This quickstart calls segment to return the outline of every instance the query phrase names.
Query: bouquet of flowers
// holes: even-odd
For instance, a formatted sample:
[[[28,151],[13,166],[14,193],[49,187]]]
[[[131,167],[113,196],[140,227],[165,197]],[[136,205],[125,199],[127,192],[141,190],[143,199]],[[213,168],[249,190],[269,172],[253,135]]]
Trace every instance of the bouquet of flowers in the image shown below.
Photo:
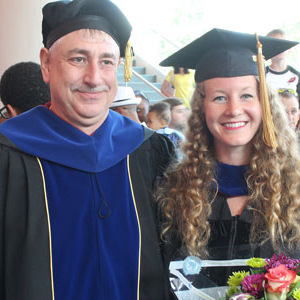
[[[300,300],[300,275],[300,259],[291,259],[282,254],[278,256],[275,253],[272,258],[268,259],[254,258],[250,259],[246,263],[250,268],[249,272],[242,271],[240,272],[235,272],[229,277],[228,282],[229,288],[226,295],[226,299],[235,300],[253,299],[268,300],[282,300],[291,299]]]

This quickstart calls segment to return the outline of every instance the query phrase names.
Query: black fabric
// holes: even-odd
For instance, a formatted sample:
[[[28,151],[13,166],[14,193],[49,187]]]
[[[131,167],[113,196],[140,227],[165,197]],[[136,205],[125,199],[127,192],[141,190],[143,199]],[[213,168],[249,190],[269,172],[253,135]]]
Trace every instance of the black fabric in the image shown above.
[[[104,31],[113,37],[120,47],[121,58],[125,55],[125,51],[126,45],[131,33],[132,28],[125,16],[115,4],[108,0],[74,0],[72,1],[58,1],[47,3],[43,8],[43,19],[42,26],[43,42],[46,48],[50,48],[55,41],[61,37],[73,31],[81,29],[96,29]]]
[[[240,216],[236,216],[232,217],[228,206],[226,197],[219,194],[212,203],[212,214],[209,218],[209,222],[211,227],[211,235],[208,244],[208,249],[209,257],[206,259],[219,260],[244,259],[255,257],[270,258],[275,252],[269,241],[261,245],[254,245],[249,243],[250,228],[252,224],[252,212],[246,207]],[[226,286],[228,278],[234,271],[242,270],[242,267],[211,267],[207,268],[202,268],[200,273],[197,277],[193,277],[193,285],[199,288],[203,288],[217,286]],[[164,251],[165,267],[168,268],[170,261],[185,259],[188,254],[185,248],[181,245],[181,241],[175,233],[169,238],[169,242],[164,245]],[[293,253],[287,252],[283,246],[281,251],[292,257],[300,258],[300,252],[298,248]],[[281,252],[276,254],[281,254]]]
[[[155,214],[155,209],[153,199],[153,189],[157,178],[161,177],[164,170],[170,162],[170,157],[174,156],[174,149],[172,143],[166,138],[150,131],[146,129],[146,132],[150,133],[151,137],[144,142],[141,146],[130,155],[130,167],[134,193],[137,201],[137,207],[139,214],[139,218],[142,230],[141,274],[140,295],[140,299],[146,300],[161,299],[172,299],[170,294],[169,281],[164,270],[161,253],[158,242],[159,236],[158,228],[152,218]]]
[[[250,75],[258,76],[257,62],[253,58],[254,53],[250,50],[239,47],[234,48],[229,46],[225,48],[216,48],[203,54],[203,56],[198,62],[196,67],[195,78],[195,82],[201,82],[207,79],[218,77],[226,78],[227,77],[236,77]]]
[[[0,243],[0,299],[7,300],[48,300],[52,299],[51,285],[48,228],[41,174],[36,157],[26,155],[14,149],[15,147],[4,137],[0,134]]]
[[[41,172],[36,158],[19,152],[13,144],[4,136],[0,134],[0,227],[0,298],[6,300],[52,300],[49,249],[49,237]],[[158,232],[155,222],[155,216],[152,193],[156,178],[161,176],[165,168],[170,162],[174,152],[173,144],[166,138],[146,128],[145,134],[147,138],[143,144],[130,155],[129,160],[130,173],[141,227],[142,246],[141,253],[140,288],[139,300],[164,300],[175,299],[170,292],[168,279],[164,271],[161,252],[158,241]]]
[[[111,26],[109,22],[100,16],[89,15],[87,16],[82,16],[78,17],[75,19],[69,20],[64,23],[61,25],[53,29],[49,34],[47,38],[47,40],[46,47],[49,48],[53,45],[56,40],[65,35],[71,32],[78,30],[87,28],[94,29],[98,29],[103,31],[109,34],[114,37],[118,35],[116,33],[115,31]],[[118,44],[118,41],[115,37],[115,39]]]

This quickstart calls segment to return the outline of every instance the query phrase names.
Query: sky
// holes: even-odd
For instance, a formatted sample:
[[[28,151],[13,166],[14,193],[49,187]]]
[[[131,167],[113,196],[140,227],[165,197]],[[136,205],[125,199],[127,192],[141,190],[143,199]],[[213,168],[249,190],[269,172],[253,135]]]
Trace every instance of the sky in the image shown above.
[[[198,1],[199,7],[188,7],[184,4],[189,1],[181,0],[153,0],[149,1],[139,0],[113,0],[126,14],[130,19],[132,24],[144,27],[146,20],[151,24],[164,24],[168,18],[167,14],[170,7],[174,6],[186,11],[193,10],[203,10],[205,17],[203,21],[212,28],[217,27],[242,31],[247,32],[251,32],[256,31],[260,34],[265,34],[271,29],[279,27],[283,24],[290,24],[300,20],[300,4],[299,0],[289,0],[284,8],[284,1],[268,0],[253,0],[248,2],[239,0],[229,0],[225,1],[219,0],[206,0]]]
[[[188,32],[191,37],[187,43],[213,28],[219,28],[249,33],[257,33],[261,35],[265,35],[274,28],[283,28],[289,31],[294,25],[300,22],[300,0],[289,0],[288,2],[272,0],[254,0],[250,1],[234,0],[195,0],[193,7],[187,7],[193,0],[152,0],[148,1],[142,0],[113,0],[121,9],[125,13],[133,27],[132,36],[137,38],[138,49],[145,53],[150,50],[148,41],[145,39],[145,35],[149,34],[149,28],[154,29],[166,37],[172,28],[173,16],[168,15],[168,11],[175,8],[182,11],[185,18],[188,14],[197,12],[202,14],[200,21],[189,22],[188,18],[179,20],[181,23],[180,27],[176,27],[174,35],[169,38],[173,41],[180,37],[184,37]],[[300,45],[293,50],[295,53],[290,56],[296,68],[300,69]],[[292,32],[290,39],[300,40],[300,32]],[[152,50],[152,56],[158,50],[153,42],[151,46]],[[145,44],[143,50],[140,44]]]

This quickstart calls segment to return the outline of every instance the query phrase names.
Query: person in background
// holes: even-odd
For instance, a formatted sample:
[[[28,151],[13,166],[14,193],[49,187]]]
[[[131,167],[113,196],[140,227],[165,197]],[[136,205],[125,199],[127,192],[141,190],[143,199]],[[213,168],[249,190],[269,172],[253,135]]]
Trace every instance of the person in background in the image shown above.
[[[167,97],[176,97],[182,99],[184,105],[189,108],[190,106],[190,102],[193,90],[195,85],[194,78],[194,72],[186,68],[177,67],[173,67],[173,70],[169,71],[169,72],[163,82],[161,88],[161,92]],[[174,91],[169,87],[174,86]]]
[[[141,102],[137,105],[137,113],[140,121],[144,124],[146,124],[147,120],[147,116],[149,111],[149,106],[150,106],[148,98],[145,96],[143,92],[137,90],[134,92],[136,97],[141,98]]]
[[[150,106],[149,112],[147,116],[147,126],[152,129],[156,131],[156,132],[165,136],[169,138],[173,143],[175,147],[175,150],[179,148],[181,143],[184,139],[184,135],[181,133],[173,129],[169,128],[169,125],[171,121],[171,115],[170,106],[167,102],[160,101]]]
[[[271,64],[266,67],[266,78],[267,82],[271,87],[279,92],[284,90],[288,90],[298,96],[300,92],[300,84],[299,80],[300,74],[298,70],[291,66],[287,62],[287,58],[289,54],[290,50],[288,50],[281,53],[276,56],[271,58]],[[286,34],[283,30],[279,29],[274,29],[267,34],[268,37],[276,38],[286,40]]]
[[[285,91],[279,93],[280,98],[285,108],[286,112],[288,116],[289,122],[291,128],[296,131],[297,130],[297,126],[299,119],[299,102],[298,98],[295,94],[288,91],[289,90],[283,90]]]
[[[129,118],[134,121],[138,123],[141,123],[137,114],[137,105],[141,102],[141,98],[135,96],[133,89],[130,87],[123,86],[119,86],[117,92],[116,96],[110,107],[110,109],[124,116]]]
[[[192,111],[188,123],[189,127],[183,149],[183,160],[168,169],[166,180],[157,191],[157,204],[160,208],[162,217],[162,233],[165,251],[166,267],[173,261],[182,260],[190,256],[198,256],[202,260],[214,260],[213,267],[203,268],[193,283],[197,287],[226,286],[229,275],[234,271],[242,271],[244,267],[233,267],[230,262],[236,259],[248,259],[252,257],[270,258],[275,253],[300,258],[300,220],[299,216],[300,198],[300,160],[296,136],[290,129],[283,107],[276,94],[268,91],[265,81],[263,58],[269,59],[299,43],[214,28],[161,62],[161,66],[189,66],[195,69],[196,88],[192,102]],[[185,269],[184,276],[190,273]]]
[[[49,86],[44,82],[41,70],[40,65],[34,62],[20,62],[9,67],[3,74],[0,81],[0,96],[1,100],[4,105],[0,110],[1,116],[3,121],[16,116],[38,105],[42,105],[50,100],[50,93]]]
[[[154,103],[156,104],[151,105],[147,116],[147,126],[152,129],[154,130],[158,130],[164,128],[166,128],[170,122],[171,119],[170,108],[169,104],[161,102]]]
[[[126,17],[113,2],[106,0],[49,1],[43,8],[42,34],[44,47],[40,50],[40,63],[44,80],[50,87],[51,101],[7,121],[0,125],[0,299],[7,300],[93,300],[97,299],[114,300],[136,299],[145,300],[151,299],[170,300],[169,283],[164,272],[152,195],[153,188],[172,158],[174,146],[167,138],[109,109],[117,93],[117,71],[123,57],[128,75],[132,52],[128,43],[132,28]]]
[[[171,98],[166,98],[162,101],[167,103],[170,105],[171,113],[171,121],[169,125],[169,128],[171,128],[181,132],[184,134],[185,131],[187,126],[187,121],[189,116],[190,110],[185,106],[183,104],[182,99],[173,97],[175,98],[169,97]]]

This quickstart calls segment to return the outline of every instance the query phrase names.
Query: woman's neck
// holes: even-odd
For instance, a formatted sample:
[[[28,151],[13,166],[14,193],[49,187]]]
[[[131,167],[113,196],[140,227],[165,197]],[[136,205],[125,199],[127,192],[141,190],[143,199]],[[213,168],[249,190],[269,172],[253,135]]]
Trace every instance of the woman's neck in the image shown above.
[[[216,157],[216,159],[220,162],[230,165],[238,166],[242,165],[246,165],[249,164],[251,155],[252,153],[252,145],[250,148],[250,145],[246,145],[238,147],[230,147],[222,145],[219,146],[215,145]]]

